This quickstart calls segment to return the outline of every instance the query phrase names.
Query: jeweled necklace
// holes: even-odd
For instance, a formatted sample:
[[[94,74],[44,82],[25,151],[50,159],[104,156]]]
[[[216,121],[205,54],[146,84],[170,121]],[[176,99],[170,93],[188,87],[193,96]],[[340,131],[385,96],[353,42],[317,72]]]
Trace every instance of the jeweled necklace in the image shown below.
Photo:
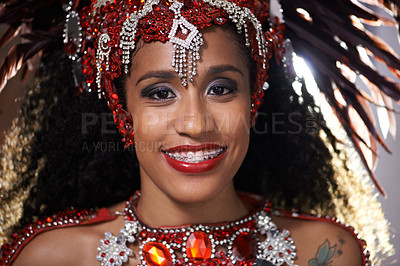
[[[289,237],[290,233],[286,230],[280,232],[269,216],[270,208],[266,201],[260,209],[237,221],[210,225],[191,225],[179,227],[171,227],[153,228],[148,226],[141,221],[136,213],[135,207],[141,194],[137,192],[127,204],[123,212],[125,223],[118,236],[114,236],[109,232],[105,232],[105,238],[100,240],[97,259],[103,265],[123,265],[133,253],[127,244],[137,241],[141,242],[139,253],[141,265],[158,266],[181,265],[288,265],[294,265],[294,259],[296,255],[293,240]]]

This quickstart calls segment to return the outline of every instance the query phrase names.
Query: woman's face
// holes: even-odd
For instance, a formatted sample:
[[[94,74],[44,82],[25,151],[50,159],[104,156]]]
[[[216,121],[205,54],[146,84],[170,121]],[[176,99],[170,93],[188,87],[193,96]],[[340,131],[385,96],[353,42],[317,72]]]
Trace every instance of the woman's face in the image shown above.
[[[154,42],[143,44],[133,56],[131,71],[126,83],[127,106],[134,119],[135,147],[140,166],[142,191],[160,192],[174,200],[185,203],[201,203],[212,199],[229,189],[233,188],[233,178],[240,166],[248,149],[250,121],[250,85],[249,70],[239,47],[230,32],[215,26],[203,33],[204,43],[201,49],[201,59],[197,64],[197,74],[193,82],[184,87],[171,64],[173,53],[173,45],[169,43]]]

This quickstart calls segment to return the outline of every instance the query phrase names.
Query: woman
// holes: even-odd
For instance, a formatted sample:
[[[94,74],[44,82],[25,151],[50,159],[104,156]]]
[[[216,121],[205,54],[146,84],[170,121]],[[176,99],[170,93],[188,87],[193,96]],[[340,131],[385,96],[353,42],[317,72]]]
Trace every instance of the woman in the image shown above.
[[[279,199],[286,208],[325,209],[324,214],[334,210],[332,195],[328,192],[336,187],[328,144],[336,148],[336,142],[316,111],[307,107],[314,106],[306,94],[301,100],[292,93],[282,93],[292,81],[290,65],[284,68],[271,65],[271,99],[265,98],[270,112],[297,110],[300,117],[283,122],[284,136],[273,136],[253,144],[247,164],[239,171],[249,146],[250,129],[255,125],[267,78],[267,61],[275,50],[279,60],[282,44],[279,22],[265,34],[259,21],[268,23],[268,4],[264,2],[206,1],[124,1],[112,3],[97,0],[80,12],[85,40],[94,44],[83,44],[84,53],[67,49],[72,60],[79,54],[88,83],[79,96],[68,90],[79,77],[77,71],[70,77],[71,64],[58,65],[54,58],[62,57],[56,43],[43,55],[42,76],[37,92],[33,91],[23,109],[38,112],[38,129],[19,128],[25,136],[31,131],[31,142],[23,147],[32,147],[17,153],[30,158],[25,168],[17,171],[11,169],[19,159],[4,160],[5,177],[18,182],[3,188],[5,201],[14,204],[3,212],[13,214],[8,231],[30,223],[21,234],[14,234],[12,244],[3,246],[2,264],[25,265],[51,265],[62,262],[69,265],[92,265],[100,262],[104,265],[218,265],[223,264],[256,265],[364,265],[369,263],[364,244],[351,229],[326,218],[315,218],[295,212],[271,211],[271,204],[256,195],[236,192],[233,179],[236,174],[237,188],[268,195],[278,204]],[[275,165],[260,166],[273,158],[258,157],[257,144],[263,142],[263,151],[278,140],[286,161],[291,159],[290,148],[285,148],[285,142],[299,156],[306,156],[292,163],[283,174],[292,173],[293,179],[287,182],[269,181]],[[97,86],[99,94],[105,98],[126,146],[136,148],[122,151],[117,148],[99,152],[96,142],[115,143],[116,136],[101,124],[91,127],[105,109],[104,103],[93,99],[92,86]],[[66,49],[79,40],[70,29],[75,9],[82,9],[78,4],[67,6]],[[319,135],[301,130],[308,114],[318,118],[314,130],[327,133],[326,143]],[[298,164],[314,160],[315,155],[320,159],[312,164],[312,171],[293,174]],[[124,202],[138,187],[140,175],[140,190],[128,202]],[[348,196],[337,190],[336,197],[347,200]],[[77,208],[53,215],[57,211],[65,210],[69,205]],[[23,209],[23,217],[11,208]],[[66,84],[60,86],[59,80],[67,80]],[[17,154],[10,144],[10,154]],[[22,199],[19,207],[13,200]],[[56,143],[73,147],[58,147]]]

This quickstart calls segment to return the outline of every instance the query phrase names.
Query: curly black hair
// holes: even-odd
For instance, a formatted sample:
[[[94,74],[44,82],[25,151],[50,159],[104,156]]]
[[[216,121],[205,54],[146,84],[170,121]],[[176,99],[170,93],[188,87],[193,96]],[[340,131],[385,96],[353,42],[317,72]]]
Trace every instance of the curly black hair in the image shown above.
[[[42,57],[37,80],[28,93],[12,128],[6,136],[6,142],[2,149],[2,182],[0,186],[0,198],[3,205],[0,209],[1,242],[6,243],[13,231],[17,231],[40,217],[45,217],[72,207],[79,209],[107,207],[127,199],[140,187],[139,164],[133,148],[125,148],[105,101],[99,100],[97,94],[76,89],[71,64],[59,42],[49,47]],[[385,224],[382,212],[369,191],[362,186],[346,166],[346,158],[341,150],[336,149],[337,142],[325,124],[322,114],[303,84],[300,96],[293,89],[294,76],[290,67],[270,60],[269,87],[265,92],[264,103],[259,110],[257,122],[251,131],[249,150],[241,167],[234,178],[235,185],[238,190],[260,194],[271,200],[275,207],[342,217],[356,226],[357,230],[363,230],[362,215],[363,208],[376,205],[376,218]],[[356,204],[346,204],[356,188],[357,195],[366,194],[358,200],[365,205],[359,212],[355,211]],[[338,168],[333,163],[333,157],[342,158],[340,163],[342,179],[338,178]],[[123,76],[116,84],[123,94],[124,82]],[[343,189],[343,180],[353,180],[350,188]],[[386,224],[381,233],[383,239],[388,233]],[[375,227],[364,231],[364,236],[372,233]],[[384,252],[390,253],[390,244]]]
[[[74,87],[71,65],[60,47],[55,44],[42,59],[38,84],[30,92],[21,108],[20,118],[21,136],[28,135],[33,130],[29,124],[41,123],[33,131],[32,139],[21,157],[14,157],[14,164],[20,166],[14,169],[21,180],[7,194],[26,188],[32,180],[37,179],[23,205],[23,214],[18,226],[31,222],[37,217],[42,217],[72,206],[76,208],[93,208],[111,205],[126,199],[136,190],[140,188],[138,162],[133,149],[124,149],[123,144],[104,100],[99,100],[95,93],[78,94]],[[334,185],[333,170],[330,164],[331,156],[318,132],[322,129],[329,133],[318,110],[305,90],[301,101],[288,82],[284,68],[272,63],[269,73],[271,77],[270,87],[266,92],[263,106],[260,110],[257,124],[252,131],[249,152],[235,179],[237,189],[262,194],[272,198],[279,198],[287,206],[301,209],[301,198],[311,199],[311,207],[331,202],[328,186]],[[45,161],[44,166],[40,167],[40,161]]]
[[[73,207],[79,209],[107,207],[127,199],[140,187],[139,164],[133,148],[125,148],[105,101],[98,99],[97,94],[76,89],[72,73],[72,65],[63,50],[62,41],[58,40],[49,46],[43,54],[36,82],[28,92],[20,109],[20,113],[6,137],[6,142],[2,149],[2,182],[0,186],[0,199],[2,203],[0,210],[0,244],[6,242],[12,232],[37,219]],[[246,157],[234,180],[238,190],[260,194],[270,199],[276,207],[332,215],[340,214],[352,223],[363,215],[354,211],[355,204],[347,206],[351,191],[358,179],[353,179],[352,187],[344,191],[342,179],[338,179],[337,167],[333,163],[334,158],[340,158],[343,170],[340,174],[352,177],[357,174],[346,168],[346,158],[337,147],[337,141],[326,125],[319,109],[303,83],[300,96],[293,89],[292,84],[294,80],[293,70],[290,66],[270,60],[269,77],[269,87],[265,92],[264,103],[259,110],[257,123],[251,131],[250,144]],[[369,191],[363,187],[356,190],[367,193],[359,201],[364,203],[363,210],[372,205],[381,224],[385,222],[382,212]],[[249,54],[249,50],[244,46],[244,39],[234,33],[233,36],[244,49],[244,54]],[[384,244],[389,242],[385,237],[388,233],[386,224],[380,234]],[[377,222],[374,228],[367,228],[365,235],[371,234],[378,226]],[[123,91],[124,80],[122,76],[117,85]],[[233,24],[226,24],[226,29],[236,32]],[[250,71],[254,77],[254,65],[249,61]],[[358,230],[364,229],[358,225]]]

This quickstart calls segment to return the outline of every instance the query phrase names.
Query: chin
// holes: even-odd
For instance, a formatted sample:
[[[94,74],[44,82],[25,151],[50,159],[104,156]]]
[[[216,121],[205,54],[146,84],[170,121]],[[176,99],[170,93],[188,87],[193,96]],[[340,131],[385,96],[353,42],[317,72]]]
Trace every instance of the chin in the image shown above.
[[[205,204],[214,201],[222,192],[228,186],[220,187],[210,187],[210,184],[205,185],[201,182],[198,184],[194,184],[183,186],[175,186],[174,190],[169,193],[171,198],[177,202],[181,204],[187,204],[191,205],[195,204]]]

